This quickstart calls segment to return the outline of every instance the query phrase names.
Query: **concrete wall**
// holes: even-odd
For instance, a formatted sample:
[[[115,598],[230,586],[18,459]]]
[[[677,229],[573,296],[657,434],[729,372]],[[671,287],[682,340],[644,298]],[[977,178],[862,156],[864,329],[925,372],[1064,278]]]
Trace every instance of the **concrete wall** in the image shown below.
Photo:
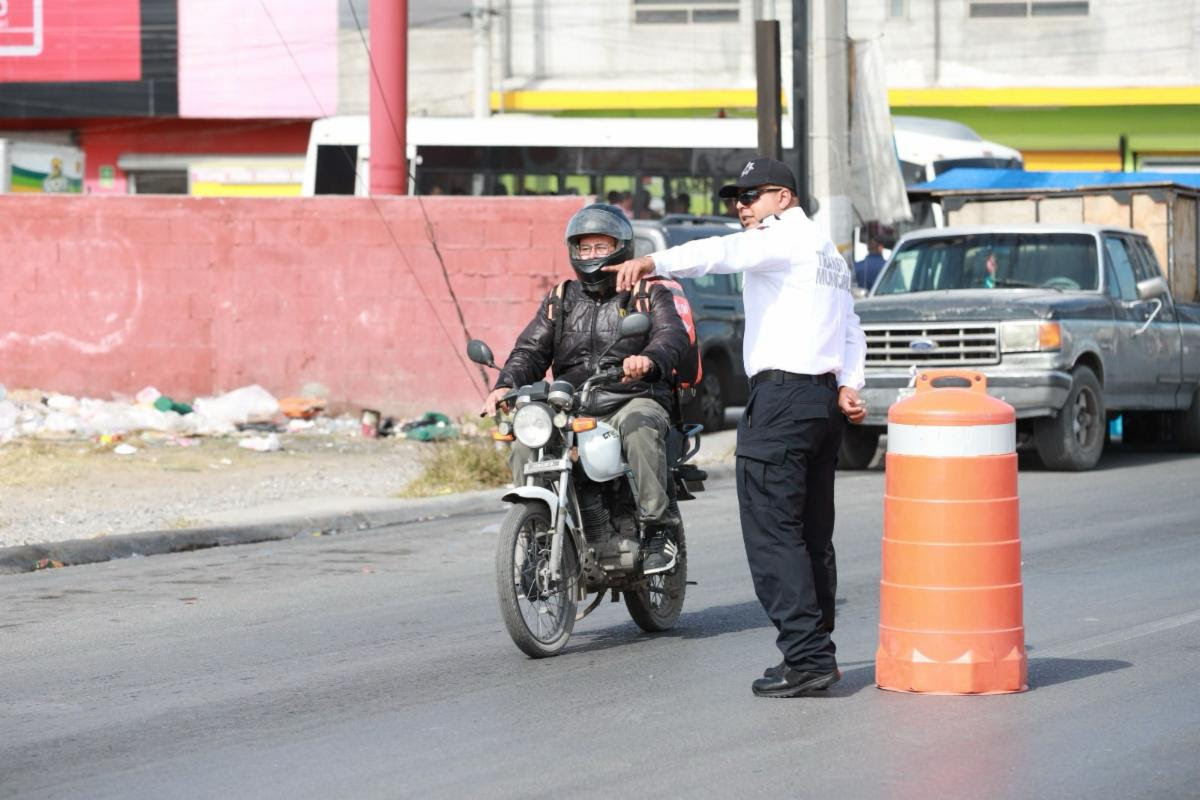
[[[480,370],[463,356],[467,337],[447,285],[452,286],[471,336],[489,341],[500,361],[546,291],[570,270],[560,238],[568,217],[585,202],[580,197],[219,199],[160,196],[96,197],[0,197],[0,379],[1,384],[106,398],[113,392],[131,395],[147,384],[182,400],[258,382],[278,397],[299,393],[307,383],[323,384],[332,402],[401,413],[435,409],[457,412],[473,409],[484,393]]]

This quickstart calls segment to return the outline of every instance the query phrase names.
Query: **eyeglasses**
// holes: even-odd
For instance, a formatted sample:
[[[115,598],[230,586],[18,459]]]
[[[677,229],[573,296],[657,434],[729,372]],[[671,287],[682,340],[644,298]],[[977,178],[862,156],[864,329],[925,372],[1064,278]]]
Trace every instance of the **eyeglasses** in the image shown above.
[[[611,254],[616,248],[610,244],[602,243],[593,245],[583,244],[576,245],[578,255],[585,258],[593,255],[597,257],[602,257]]]
[[[739,204],[747,206],[753,205],[762,195],[781,191],[783,187],[774,187],[772,188],[755,188],[744,191],[738,194],[736,199]]]

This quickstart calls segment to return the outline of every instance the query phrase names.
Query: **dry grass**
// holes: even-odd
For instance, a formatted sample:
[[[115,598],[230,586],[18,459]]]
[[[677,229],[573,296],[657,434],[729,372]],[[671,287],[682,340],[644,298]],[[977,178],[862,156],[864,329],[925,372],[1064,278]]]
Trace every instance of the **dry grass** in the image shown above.
[[[112,457],[107,448],[102,448],[87,442],[43,440],[15,440],[0,446],[0,487],[41,486],[63,482],[94,469],[103,459]]]
[[[426,452],[421,455],[423,472],[398,494],[402,497],[425,497],[504,486],[511,480],[511,473],[507,460],[507,449],[497,449],[493,441],[489,439],[465,439],[451,442],[430,443]]]

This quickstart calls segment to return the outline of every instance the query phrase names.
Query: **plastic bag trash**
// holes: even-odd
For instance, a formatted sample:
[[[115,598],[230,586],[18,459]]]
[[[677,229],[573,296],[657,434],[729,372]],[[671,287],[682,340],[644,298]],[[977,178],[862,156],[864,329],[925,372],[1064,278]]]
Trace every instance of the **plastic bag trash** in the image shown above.
[[[17,421],[20,415],[20,412],[16,405],[6,399],[0,398],[0,443],[16,436]]]
[[[88,398],[81,401],[78,413],[78,432],[91,436],[97,436],[143,430],[171,432],[179,431],[183,426],[181,417],[177,413],[160,411],[152,407],[131,405],[119,402],[103,401]]]
[[[58,411],[53,411],[46,415],[42,424],[42,430],[55,433],[74,433],[80,428],[80,421],[75,415]]]
[[[161,395],[152,402],[154,408],[160,411],[173,411],[181,415],[191,414],[194,410],[189,404],[178,402],[165,395]]]
[[[71,396],[59,394],[53,394],[45,400],[45,405],[49,408],[55,411],[68,412],[73,412],[79,407],[80,403],[77,399]]]
[[[138,404],[145,405],[152,405],[162,395],[154,386],[147,386],[135,394],[135,399]]]
[[[118,455],[131,455],[137,453],[137,448],[127,443],[122,443],[113,448],[113,452]]]
[[[250,437],[242,439],[238,442],[238,446],[242,448],[260,452],[271,452],[281,450],[282,446],[281,441],[278,435],[274,433],[271,433],[266,436],[260,437]]]
[[[217,397],[198,398],[193,405],[194,411],[199,418],[196,422],[197,432],[232,432],[237,425],[255,421],[268,420],[279,411],[278,401],[268,392],[257,384],[240,388]]]
[[[458,430],[451,423],[451,419],[442,413],[429,411],[417,420],[404,424],[401,428],[406,438],[422,441],[431,441],[458,438]]]
[[[287,417],[293,419],[310,419],[325,409],[326,402],[324,399],[315,397],[289,397],[279,400],[279,406],[282,413]]]

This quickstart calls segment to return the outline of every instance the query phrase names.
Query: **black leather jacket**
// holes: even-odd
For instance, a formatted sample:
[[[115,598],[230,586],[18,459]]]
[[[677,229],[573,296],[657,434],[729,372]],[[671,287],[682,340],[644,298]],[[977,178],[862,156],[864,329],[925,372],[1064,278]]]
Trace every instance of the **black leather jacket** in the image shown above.
[[[595,360],[615,339],[622,314],[633,306],[628,292],[619,292],[601,301],[583,291],[578,282],[572,279],[566,285],[562,302],[564,319],[551,320],[548,311],[553,302],[553,290],[547,294],[536,315],[519,336],[508,359],[499,373],[494,387],[516,388],[542,379],[552,365],[554,378],[564,380],[578,387],[597,369],[621,364],[626,357],[639,354],[648,357],[655,366],[647,380],[608,384],[605,394],[612,395],[607,402],[585,411],[596,414],[610,413],[632,397],[649,396],[671,409],[671,373],[690,346],[689,338],[676,309],[670,289],[653,283],[649,284],[651,330],[643,337],[635,337],[619,341],[598,365]],[[557,352],[555,348],[555,324],[564,325]]]

